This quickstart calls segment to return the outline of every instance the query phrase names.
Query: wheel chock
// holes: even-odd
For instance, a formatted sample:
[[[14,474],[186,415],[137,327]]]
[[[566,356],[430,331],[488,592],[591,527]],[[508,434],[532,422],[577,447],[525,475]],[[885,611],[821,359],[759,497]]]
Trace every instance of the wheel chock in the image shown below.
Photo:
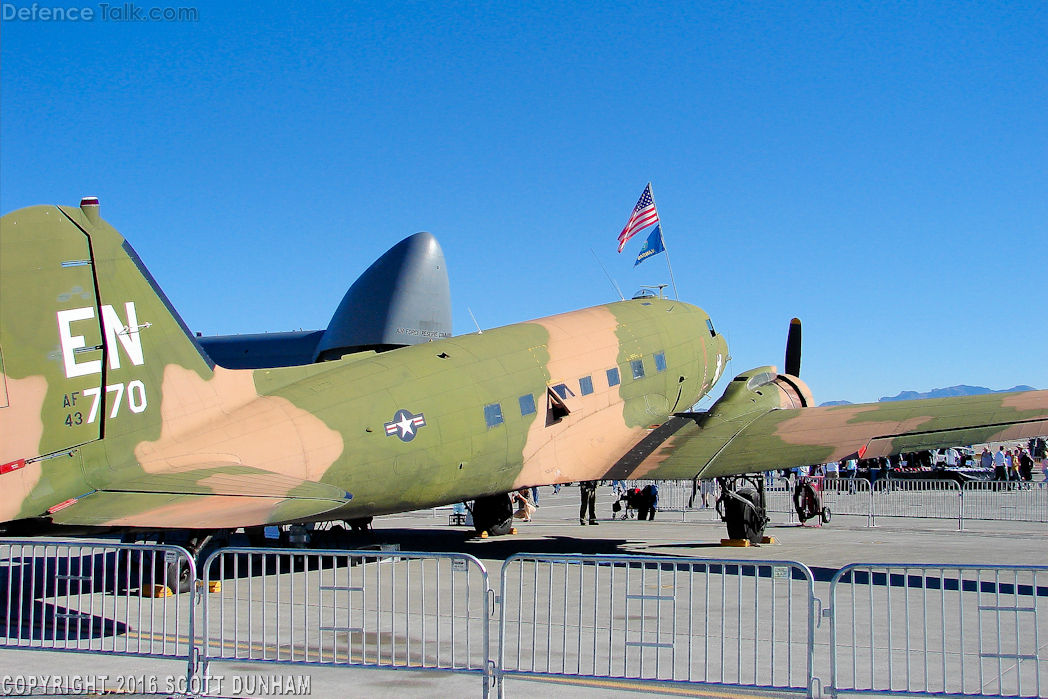
[[[519,532],[518,531],[516,527],[512,527],[511,529],[510,527],[509,534],[511,535],[515,535]]]
[[[747,539],[721,539],[721,545],[729,547],[747,547],[751,546],[751,542]]]
[[[764,544],[777,544],[775,537],[771,536],[763,536],[761,543]]]
[[[165,585],[150,585],[142,587],[140,596],[154,598],[164,598],[172,596],[174,593]]]
[[[207,586],[207,593],[217,593],[221,592],[221,581],[208,581]],[[196,581],[196,587],[198,594],[203,594],[204,581]]]
[[[479,538],[484,539],[488,538],[489,534],[487,530],[485,530],[481,532],[480,531]]]

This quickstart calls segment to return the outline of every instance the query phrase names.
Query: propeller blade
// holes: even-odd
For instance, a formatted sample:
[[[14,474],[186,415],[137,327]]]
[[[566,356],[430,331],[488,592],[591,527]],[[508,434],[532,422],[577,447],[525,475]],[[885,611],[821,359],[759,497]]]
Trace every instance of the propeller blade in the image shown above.
[[[801,328],[801,321],[797,318],[793,318],[790,323],[785,356],[785,373],[799,377],[800,372],[801,354],[801,341],[802,337]]]

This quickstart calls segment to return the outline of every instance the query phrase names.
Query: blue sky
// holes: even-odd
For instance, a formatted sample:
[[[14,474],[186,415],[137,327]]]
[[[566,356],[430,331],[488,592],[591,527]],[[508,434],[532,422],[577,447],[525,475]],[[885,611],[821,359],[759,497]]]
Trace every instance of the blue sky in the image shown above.
[[[0,52],[0,213],[35,204],[76,204],[83,195],[98,195],[104,216],[131,241],[192,329],[209,334],[323,328],[350,283],[387,248],[420,229],[435,233],[448,259],[457,335],[474,330],[467,306],[487,328],[614,300],[613,290],[591,254],[592,247],[628,295],[644,284],[668,282],[663,255],[632,269],[643,235],[617,256],[615,240],[646,182],[652,181],[681,298],[704,307],[730,342],[734,372],[781,362],[790,317],[804,320],[804,377],[819,400],[862,400],[959,384],[1048,387],[1048,327],[1045,310],[1048,240],[1048,7],[1044,3],[862,4],[604,3],[200,3],[197,22],[3,22]]]

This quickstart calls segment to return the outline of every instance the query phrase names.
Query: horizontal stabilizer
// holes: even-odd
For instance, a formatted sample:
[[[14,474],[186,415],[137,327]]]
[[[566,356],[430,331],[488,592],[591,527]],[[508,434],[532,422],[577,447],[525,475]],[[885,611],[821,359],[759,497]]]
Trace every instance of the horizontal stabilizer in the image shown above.
[[[218,495],[194,495],[145,492],[110,492],[98,491],[83,497],[51,515],[53,523],[63,525],[165,528],[185,529],[189,520],[197,529],[217,529],[267,525],[306,520],[334,510],[344,503],[332,500],[301,498]]]
[[[119,482],[104,488],[108,491],[147,492],[159,493],[280,497],[290,496],[347,501],[352,497],[343,490],[328,484],[302,480],[295,477],[236,464],[223,464],[212,467],[203,463],[199,468],[183,472],[154,474]]]

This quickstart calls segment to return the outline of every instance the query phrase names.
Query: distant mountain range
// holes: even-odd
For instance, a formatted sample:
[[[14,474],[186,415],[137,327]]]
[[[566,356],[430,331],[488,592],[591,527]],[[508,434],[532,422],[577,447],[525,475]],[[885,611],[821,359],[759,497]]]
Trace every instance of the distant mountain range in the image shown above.
[[[895,396],[879,398],[879,402],[884,402],[949,397],[1025,391],[1037,390],[1027,385],[1019,385],[1011,388],[1000,390],[994,390],[979,386],[958,385],[952,387],[937,389],[922,393],[913,391],[904,391]],[[851,401],[830,401],[820,404],[820,406],[852,405]]]

